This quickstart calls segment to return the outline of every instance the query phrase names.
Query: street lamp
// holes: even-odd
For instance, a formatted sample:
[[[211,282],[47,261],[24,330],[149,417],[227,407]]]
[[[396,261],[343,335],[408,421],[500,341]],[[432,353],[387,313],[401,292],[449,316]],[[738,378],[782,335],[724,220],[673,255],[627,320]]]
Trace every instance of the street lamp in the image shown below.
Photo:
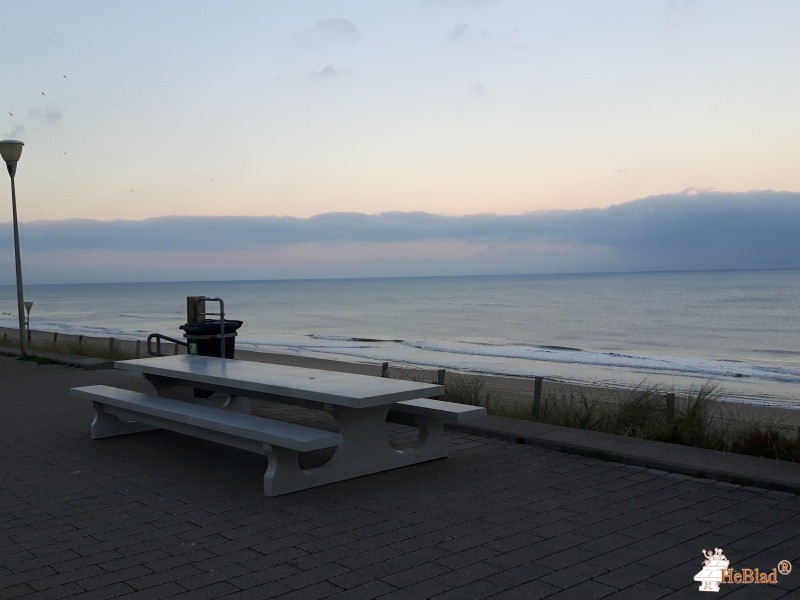
[[[0,145],[0,154],[5,162],[11,179],[13,224],[14,236],[17,292],[19,325],[20,352],[23,356],[27,354],[27,342],[25,333],[24,300],[21,265],[15,189],[15,176],[17,164],[22,152],[23,142],[15,140],[1,140]]]

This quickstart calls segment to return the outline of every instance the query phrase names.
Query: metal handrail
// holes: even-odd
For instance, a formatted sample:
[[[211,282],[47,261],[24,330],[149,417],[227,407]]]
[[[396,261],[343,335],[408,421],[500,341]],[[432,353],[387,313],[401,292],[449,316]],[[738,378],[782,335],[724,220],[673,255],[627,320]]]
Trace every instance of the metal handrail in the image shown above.
[[[157,333],[153,333],[147,336],[147,351],[150,356],[167,356],[161,352],[161,340],[166,340],[174,344],[186,347],[188,348],[188,342]],[[156,341],[156,348],[155,352],[152,350],[151,343],[154,338]]]

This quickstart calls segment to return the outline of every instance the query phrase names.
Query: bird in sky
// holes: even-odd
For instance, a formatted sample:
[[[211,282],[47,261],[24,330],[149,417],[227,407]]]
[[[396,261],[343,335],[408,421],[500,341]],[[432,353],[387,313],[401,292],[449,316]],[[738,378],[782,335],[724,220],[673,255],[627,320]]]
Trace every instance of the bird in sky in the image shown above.
[[[9,115],[13,117],[14,116],[13,113],[9,112]]]
[[[45,94],[42,90],[41,94],[44,96],[45,96]]]

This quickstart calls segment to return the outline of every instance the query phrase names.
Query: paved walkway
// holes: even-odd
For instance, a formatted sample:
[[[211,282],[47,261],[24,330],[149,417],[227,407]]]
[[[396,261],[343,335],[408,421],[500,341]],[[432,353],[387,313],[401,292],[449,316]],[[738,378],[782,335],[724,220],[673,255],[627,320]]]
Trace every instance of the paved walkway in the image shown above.
[[[185,598],[189,599],[342,598],[366,599],[573,598],[788,598],[800,591],[800,496],[795,495],[798,466],[690,449],[685,455],[664,445],[489,418],[479,431],[450,431],[450,458],[275,498],[265,498],[260,488],[265,458],[166,432],[152,432],[98,441],[89,439],[90,405],[68,396],[69,387],[99,383],[147,390],[146,383],[124,372],[37,365],[0,356],[0,598]],[[702,568],[702,549],[722,548],[732,569],[770,571],[783,559],[799,566],[795,572],[778,576],[777,584],[724,584],[717,597],[701,593],[692,577]],[[742,485],[675,472],[695,472],[699,464],[708,475],[755,471],[767,476]],[[661,457],[670,470],[650,468]],[[588,454],[624,461],[631,464],[601,460]]]

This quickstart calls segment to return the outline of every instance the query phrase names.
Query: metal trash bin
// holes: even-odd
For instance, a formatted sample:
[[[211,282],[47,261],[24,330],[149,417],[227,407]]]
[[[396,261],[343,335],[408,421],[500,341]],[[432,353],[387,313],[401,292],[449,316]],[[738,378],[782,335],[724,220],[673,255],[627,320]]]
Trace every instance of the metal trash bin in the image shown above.
[[[184,333],[188,346],[188,354],[217,357],[223,357],[222,351],[224,342],[224,358],[234,358],[236,332],[244,322],[236,320],[225,320],[223,324],[220,320],[205,320],[197,322],[188,322],[180,326]]]
[[[189,354],[234,359],[236,331],[241,327],[243,322],[238,320],[225,320],[224,303],[222,299],[202,296],[188,296],[187,301],[187,322],[179,327],[184,333]],[[195,388],[193,394],[195,398],[208,398],[214,393],[210,390]],[[206,310],[206,301],[217,302],[219,306],[219,312],[213,313]],[[219,319],[207,319],[208,316],[217,316]]]

